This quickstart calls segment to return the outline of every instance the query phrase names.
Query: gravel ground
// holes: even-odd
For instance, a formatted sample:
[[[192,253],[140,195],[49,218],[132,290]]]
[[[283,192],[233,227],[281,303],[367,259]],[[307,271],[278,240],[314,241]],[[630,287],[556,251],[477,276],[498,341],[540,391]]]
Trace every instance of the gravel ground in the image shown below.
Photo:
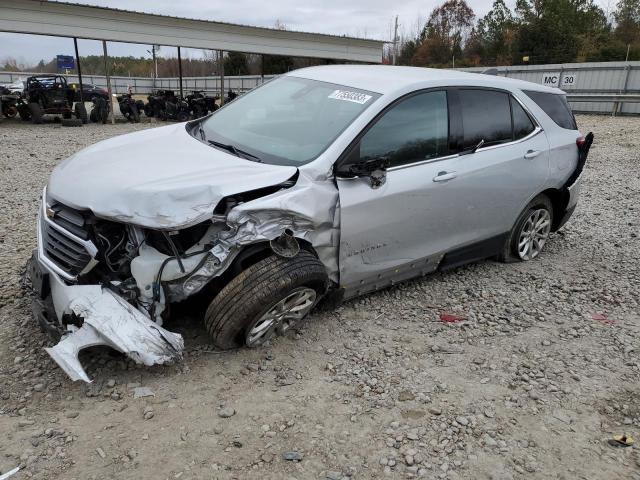
[[[640,230],[640,118],[578,117],[582,132],[595,131],[596,139],[586,170],[581,202],[571,222],[552,237],[542,258],[526,263],[508,265],[487,261],[413,281],[346,303],[335,311],[315,313],[299,330],[263,349],[219,353],[209,350],[205,333],[194,318],[183,317],[169,326],[184,334],[187,345],[184,362],[173,366],[142,368],[107,350],[85,351],[83,358],[94,384],[72,384],[41,349],[49,343],[30,317],[30,302],[20,288],[21,271],[35,244],[34,225],[39,195],[52,168],[65,157],[95,141],[153,125],[86,126],[80,129],[4,121],[0,129],[0,473],[21,465],[23,470],[13,478],[64,479],[326,478],[567,479],[640,478],[640,276],[639,272]],[[625,432],[637,440],[632,448],[612,448],[606,440]],[[465,318],[450,324],[439,320],[443,312]]]

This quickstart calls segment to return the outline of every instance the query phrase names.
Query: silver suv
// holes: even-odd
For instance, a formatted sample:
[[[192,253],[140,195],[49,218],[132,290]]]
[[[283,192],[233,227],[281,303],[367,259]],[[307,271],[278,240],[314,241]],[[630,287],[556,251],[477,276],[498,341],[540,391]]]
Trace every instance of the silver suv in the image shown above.
[[[442,70],[380,66],[329,66],[297,70],[267,83],[208,116],[195,121],[142,131],[100,142],[63,161],[53,172],[43,195],[38,224],[38,245],[30,269],[35,292],[35,313],[43,327],[62,341],[47,351],[72,378],[90,381],[77,359],[78,350],[94,344],[106,344],[145,364],[161,363],[181,356],[182,337],[161,327],[172,303],[205,299],[204,323],[216,347],[257,346],[301,320],[322,298],[331,303],[376,290],[407,279],[492,256],[504,261],[528,261],[540,255],[551,232],[563,226],[576,207],[580,176],[594,135],[581,136],[562,91],[512,79]]]

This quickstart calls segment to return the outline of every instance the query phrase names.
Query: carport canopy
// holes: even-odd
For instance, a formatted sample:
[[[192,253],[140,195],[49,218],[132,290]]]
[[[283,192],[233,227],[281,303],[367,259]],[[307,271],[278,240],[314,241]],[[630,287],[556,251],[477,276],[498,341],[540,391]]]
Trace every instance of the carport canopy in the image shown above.
[[[78,4],[35,0],[0,0],[0,31],[19,33],[48,35],[120,42],[243,52],[250,53],[306,57],[375,63],[381,63],[384,41],[322,34],[291,31],[175,17]]]

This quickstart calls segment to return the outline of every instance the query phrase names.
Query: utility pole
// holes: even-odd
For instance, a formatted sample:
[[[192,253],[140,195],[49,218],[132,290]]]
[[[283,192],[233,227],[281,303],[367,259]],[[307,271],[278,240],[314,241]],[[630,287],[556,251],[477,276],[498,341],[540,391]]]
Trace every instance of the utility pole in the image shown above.
[[[625,62],[628,62],[630,48],[630,44],[628,44],[627,49],[626,55]]]
[[[393,42],[392,63],[394,65],[396,65],[397,60],[398,34],[398,15],[396,15],[395,20],[394,33]]]
[[[153,80],[152,87],[155,91],[156,85],[156,80],[158,76],[158,67],[156,54],[160,47],[161,46],[153,45],[151,50],[147,50],[147,52],[152,54],[152,60],[154,65],[154,69],[152,72]]]

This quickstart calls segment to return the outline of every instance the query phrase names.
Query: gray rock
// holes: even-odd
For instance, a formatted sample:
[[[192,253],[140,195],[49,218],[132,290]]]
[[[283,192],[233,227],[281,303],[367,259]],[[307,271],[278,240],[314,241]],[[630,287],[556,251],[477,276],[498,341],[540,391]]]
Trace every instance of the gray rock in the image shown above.
[[[300,461],[302,460],[304,456],[301,452],[295,451],[288,451],[290,452],[285,452],[282,454],[282,458],[287,461]]]
[[[236,413],[235,409],[231,407],[224,407],[217,412],[218,416],[222,418],[228,418],[234,416]]]

